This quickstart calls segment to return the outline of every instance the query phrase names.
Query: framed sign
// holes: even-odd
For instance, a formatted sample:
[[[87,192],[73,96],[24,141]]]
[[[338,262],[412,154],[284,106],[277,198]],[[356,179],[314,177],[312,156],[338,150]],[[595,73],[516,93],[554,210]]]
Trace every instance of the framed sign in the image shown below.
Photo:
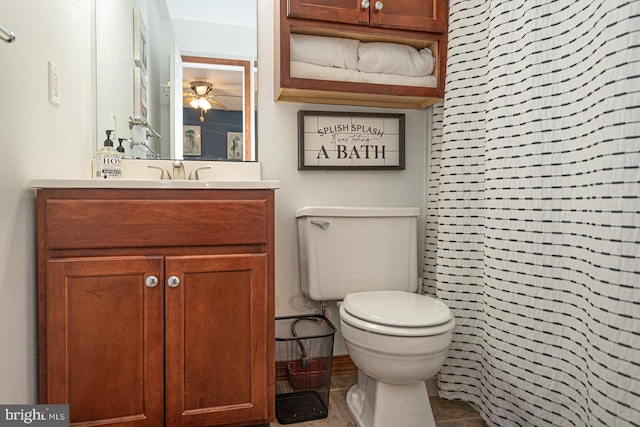
[[[319,169],[324,170],[351,170],[355,169],[378,170],[401,170],[405,168],[405,114],[309,111],[300,110],[298,114],[299,170]]]

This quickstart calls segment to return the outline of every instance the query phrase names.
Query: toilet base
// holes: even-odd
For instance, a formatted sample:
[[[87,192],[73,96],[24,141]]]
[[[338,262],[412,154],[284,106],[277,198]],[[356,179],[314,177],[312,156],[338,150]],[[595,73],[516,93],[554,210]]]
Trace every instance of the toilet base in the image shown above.
[[[378,381],[359,372],[359,383],[351,387],[347,394],[347,406],[350,413],[359,427],[387,427],[391,426],[404,427],[436,427],[428,396],[425,382],[418,382],[407,384],[391,384]]]

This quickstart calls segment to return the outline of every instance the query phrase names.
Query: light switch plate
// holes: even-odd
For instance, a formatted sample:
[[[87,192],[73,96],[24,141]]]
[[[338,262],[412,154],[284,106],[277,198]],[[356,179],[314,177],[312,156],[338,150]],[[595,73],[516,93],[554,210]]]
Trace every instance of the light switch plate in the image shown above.
[[[61,104],[60,93],[60,74],[58,68],[53,62],[49,61],[48,64],[48,85],[49,101],[51,105],[58,106]]]

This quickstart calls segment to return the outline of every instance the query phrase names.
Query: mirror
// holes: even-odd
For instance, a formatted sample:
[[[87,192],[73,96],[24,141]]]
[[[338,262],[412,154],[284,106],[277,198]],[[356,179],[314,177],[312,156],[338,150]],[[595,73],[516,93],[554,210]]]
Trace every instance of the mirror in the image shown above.
[[[96,97],[97,149],[102,148],[106,129],[115,129],[114,146],[121,145],[126,158],[158,158],[167,159],[252,161],[257,159],[256,141],[257,5],[256,0],[96,0]],[[193,100],[198,97],[194,89],[208,91],[203,97],[208,102],[200,105]],[[196,88],[194,81],[207,83]]]

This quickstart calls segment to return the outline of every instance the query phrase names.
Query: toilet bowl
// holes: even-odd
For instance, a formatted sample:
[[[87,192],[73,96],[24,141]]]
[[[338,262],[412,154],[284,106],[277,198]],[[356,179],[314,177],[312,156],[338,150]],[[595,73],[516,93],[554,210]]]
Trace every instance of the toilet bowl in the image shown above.
[[[416,208],[308,207],[297,210],[301,291],[314,301],[343,300],[340,309],[340,330],[350,357],[358,368],[358,382],[347,393],[347,406],[359,427],[435,427],[425,382],[435,375],[443,364],[455,324],[452,314],[444,303],[434,298],[416,293],[419,280],[417,276],[417,217],[420,211]]]
[[[426,388],[425,381],[435,375],[443,364],[455,323],[448,308],[440,301],[431,297],[403,291],[378,291],[348,294],[340,308],[340,323],[345,345],[353,362],[359,368],[358,383],[351,388],[347,395],[347,407],[359,427],[380,427],[384,426],[415,427],[435,426]]]

